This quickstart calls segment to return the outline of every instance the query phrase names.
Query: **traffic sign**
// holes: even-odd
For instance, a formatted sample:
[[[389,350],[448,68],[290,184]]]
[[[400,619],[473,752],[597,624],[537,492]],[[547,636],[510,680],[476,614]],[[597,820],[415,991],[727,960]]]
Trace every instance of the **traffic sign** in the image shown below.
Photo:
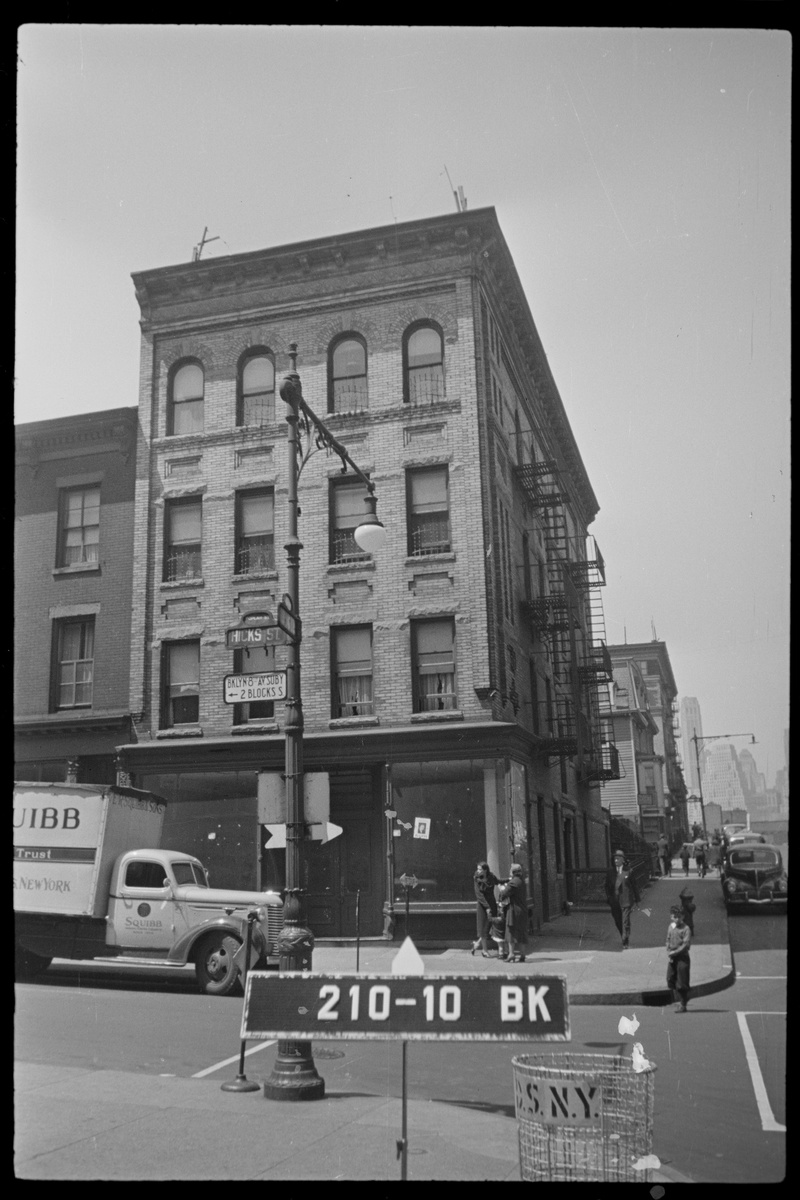
[[[278,624],[281,629],[295,642],[299,642],[301,635],[301,620],[282,603],[279,603],[277,612]]]
[[[285,671],[274,672],[226,675],[223,680],[224,688],[224,703],[231,704],[281,700],[286,698],[287,690],[287,676]]]
[[[232,627],[226,631],[226,644],[228,648],[255,648],[287,643],[288,637],[285,631],[275,623],[270,624],[254,625]]]
[[[326,843],[343,834],[343,828],[329,822],[310,823],[306,827],[311,840]],[[265,823],[261,826],[266,833],[265,848],[271,850],[286,848],[286,823],[270,824]]]
[[[419,882],[416,876],[403,874],[399,879],[399,883],[405,888],[415,889]]]
[[[507,975],[497,976],[420,975],[351,975],[292,972],[279,974],[257,971],[247,975],[241,1039],[309,1040],[313,1038],[353,1040],[570,1041],[569,1013],[566,979],[560,976]]]
[[[343,828],[329,822],[321,822],[317,823],[310,823],[309,826],[311,836],[311,840],[325,843],[337,837],[343,833]]]
[[[266,824],[262,825],[262,829],[266,832],[266,838],[264,842],[264,848],[268,850],[281,849],[286,847],[286,826],[284,822],[280,824]]]

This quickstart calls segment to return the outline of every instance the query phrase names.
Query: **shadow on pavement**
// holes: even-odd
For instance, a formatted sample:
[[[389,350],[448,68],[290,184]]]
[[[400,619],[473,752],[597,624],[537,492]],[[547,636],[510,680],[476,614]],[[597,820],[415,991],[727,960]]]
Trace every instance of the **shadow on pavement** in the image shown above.
[[[449,1106],[492,1115],[501,1115],[513,1119],[515,1115],[515,1105],[508,1105],[492,1104],[479,1101],[457,1100],[450,1098],[441,1098],[433,1097],[434,1102]]]

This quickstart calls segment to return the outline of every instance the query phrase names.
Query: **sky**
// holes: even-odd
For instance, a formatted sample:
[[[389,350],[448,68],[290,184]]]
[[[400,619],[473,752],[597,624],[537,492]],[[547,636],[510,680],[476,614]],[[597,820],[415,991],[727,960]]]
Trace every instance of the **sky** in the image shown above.
[[[605,616],[608,644],[660,639],[667,647],[680,696],[698,697],[705,734],[742,733],[770,786],[783,763],[789,692],[790,34],[782,29],[686,29],[28,24],[18,32],[17,325],[15,420],[19,423],[138,404],[139,326],[131,272],[190,261],[207,227],[205,259],[454,212],[452,187],[462,186],[470,209],[494,205],[601,509],[591,529],[606,561]]]

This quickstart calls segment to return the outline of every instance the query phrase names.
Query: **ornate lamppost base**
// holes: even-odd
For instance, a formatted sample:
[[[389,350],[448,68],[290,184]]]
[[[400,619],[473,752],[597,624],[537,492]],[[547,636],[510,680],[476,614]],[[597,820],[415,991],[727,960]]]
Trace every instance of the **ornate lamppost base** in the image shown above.
[[[325,1092],[325,1081],[317,1072],[313,1060],[310,1042],[279,1042],[277,1055],[270,1078],[264,1084],[264,1099],[287,1101],[299,1101],[323,1099]]]

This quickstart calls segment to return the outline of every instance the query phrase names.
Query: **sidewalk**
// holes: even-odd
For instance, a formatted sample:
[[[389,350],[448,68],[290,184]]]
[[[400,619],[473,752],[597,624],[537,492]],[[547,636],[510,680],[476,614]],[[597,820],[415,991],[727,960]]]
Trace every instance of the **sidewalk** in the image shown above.
[[[219,1080],[154,1076],[141,1073],[17,1063],[15,1072],[16,1176],[23,1179],[184,1180],[401,1180],[395,1145],[401,1130],[401,1101],[353,1091],[328,1093],[323,1100],[304,1105],[266,1101],[261,1093],[221,1093]],[[652,914],[634,913],[631,949],[623,951],[609,912],[577,912],[549,923],[531,940],[527,963],[512,966],[470,955],[468,944],[446,947],[421,944],[417,947],[430,974],[554,972],[566,976],[571,1004],[666,1004],[664,939],[671,905],[686,882],[682,875],[654,881],[640,903]],[[517,1127],[513,1112],[483,1111],[479,1102],[466,1097],[462,1105],[410,1099],[408,1103],[408,1180],[519,1181]],[[717,876],[687,880],[697,904],[692,962],[692,997],[724,989],[734,982],[724,910],[703,903],[703,891],[720,886]],[[314,950],[314,970],[323,973],[355,973],[356,946],[321,941]],[[365,973],[389,973],[399,945],[370,940],[359,945],[359,970]],[[692,1182],[667,1167],[650,1173],[652,1182]],[[247,1078],[261,1081],[265,1072],[259,1055],[246,1061]]]

